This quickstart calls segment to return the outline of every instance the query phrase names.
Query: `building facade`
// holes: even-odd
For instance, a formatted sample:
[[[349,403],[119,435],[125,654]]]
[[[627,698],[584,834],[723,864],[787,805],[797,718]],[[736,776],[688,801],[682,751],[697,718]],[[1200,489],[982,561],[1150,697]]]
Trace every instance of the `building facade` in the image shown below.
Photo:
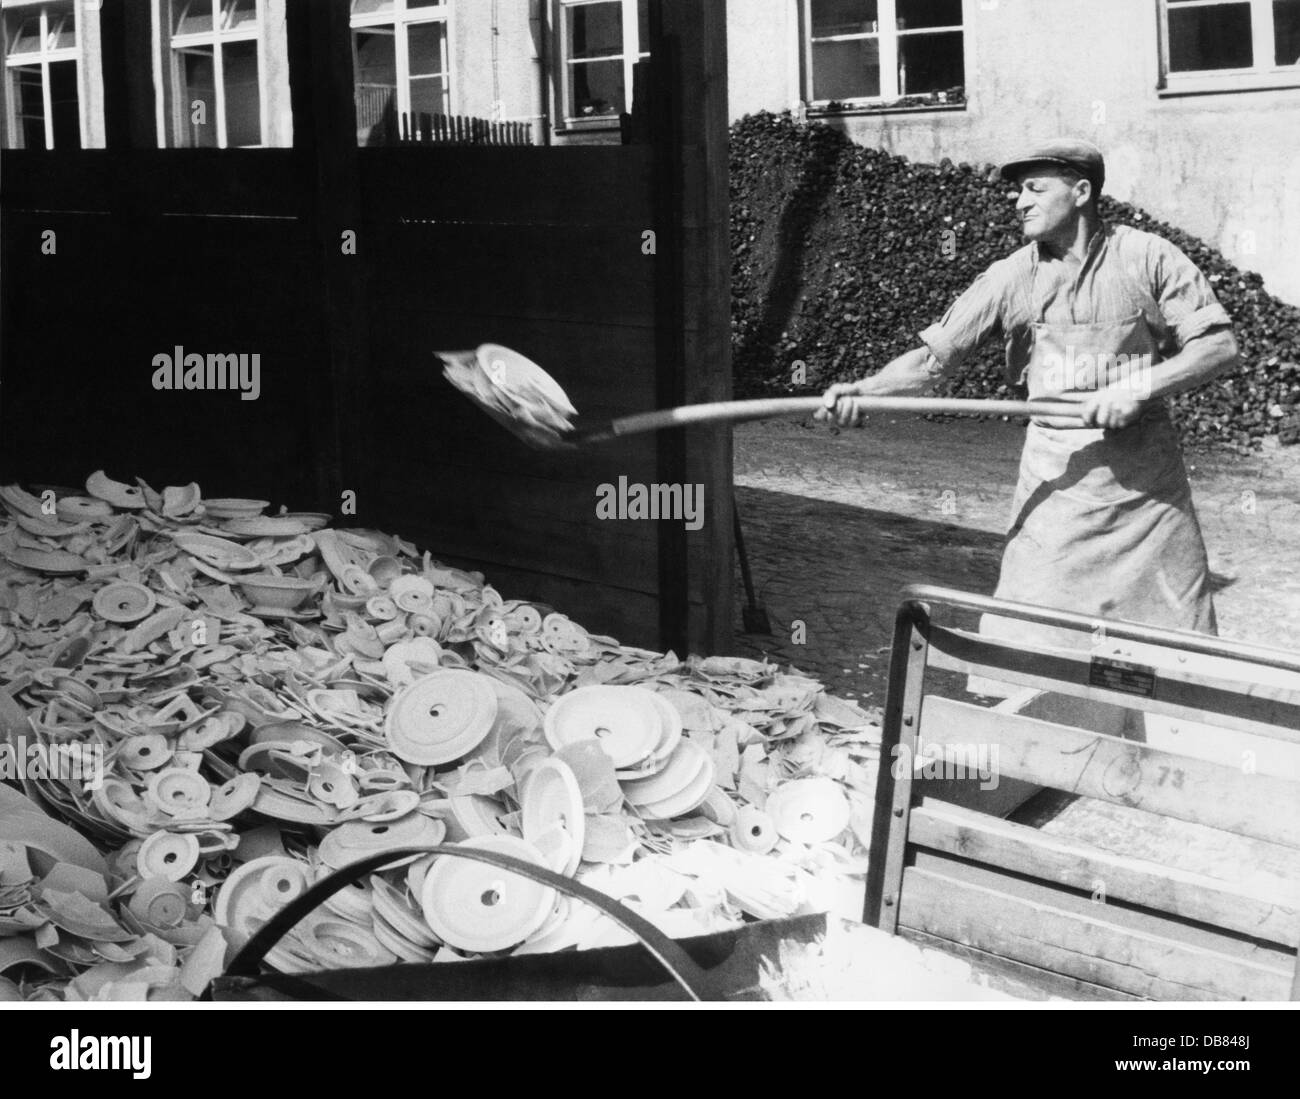
[[[919,160],[1000,161],[1032,139],[1060,133],[1087,136],[1108,154],[1108,192],[1205,239],[1241,267],[1261,272],[1273,293],[1300,304],[1300,0],[700,0],[728,5],[730,111],[733,119],[758,110],[792,110],[841,128],[855,141]],[[650,0],[351,0],[353,61],[359,144],[437,139],[439,117],[456,116],[517,124],[536,143],[618,142],[621,115],[632,109],[633,65],[648,54]],[[292,144],[284,0],[124,0],[132,7],[155,92],[154,128],[159,147],[254,147]],[[0,0],[4,23],[3,136],[5,147],[95,147],[103,144],[103,92],[99,72],[99,0]]]

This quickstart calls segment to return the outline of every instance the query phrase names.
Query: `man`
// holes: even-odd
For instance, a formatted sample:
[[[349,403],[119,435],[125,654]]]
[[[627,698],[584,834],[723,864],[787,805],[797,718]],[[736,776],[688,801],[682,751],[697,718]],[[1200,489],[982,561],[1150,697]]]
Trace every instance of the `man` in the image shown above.
[[[1009,383],[1026,385],[1031,397],[1077,400],[1083,424],[1057,418],[1032,421],[1027,432],[997,595],[1008,600],[1166,627],[1217,633],[1206,555],[1179,444],[1163,398],[1205,383],[1238,362],[1229,318],[1202,274],[1177,247],[1153,235],[1100,221],[1096,203],[1106,177],[1102,153],[1086,141],[1059,139],[1036,146],[1000,170],[1020,190],[1016,207],[1028,244],[981,275],[938,322],[919,334],[923,346],[899,357],[869,378],[830,387],[822,417],[846,426],[861,422],[851,397],[921,393],[957,368],[989,337],[1004,338]],[[987,617],[981,628],[987,633],[1080,645],[1079,636]]]

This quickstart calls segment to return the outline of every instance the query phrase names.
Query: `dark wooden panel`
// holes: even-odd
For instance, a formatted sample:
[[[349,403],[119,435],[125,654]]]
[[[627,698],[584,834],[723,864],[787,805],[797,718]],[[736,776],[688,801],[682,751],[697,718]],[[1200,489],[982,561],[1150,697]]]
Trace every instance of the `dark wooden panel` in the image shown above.
[[[366,206],[389,215],[514,224],[611,225],[651,228],[646,219],[651,201],[652,150],[641,145],[609,148],[498,148],[418,147],[362,149],[360,153],[362,192]]]
[[[377,385],[371,399],[376,407],[374,435],[385,443],[371,455],[383,464],[390,476],[408,467],[432,475],[449,465],[467,466],[508,475],[522,471],[559,482],[592,485],[615,481],[621,475],[647,484],[656,482],[652,436],[636,436],[564,451],[540,451],[524,443],[459,394],[417,389],[396,392]]]
[[[627,329],[598,322],[577,323],[475,313],[446,314],[430,310],[386,314],[372,323],[372,339],[376,350],[373,380],[379,385],[429,387],[429,393],[454,392],[442,378],[442,364],[434,352],[472,349],[483,343],[502,344],[533,360],[561,386],[580,415],[598,420],[601,414],[644,412],[655,407],[654,368],[655,358],[654,331],[647,329]]]
[[[128,201],[135,209],[153,214],[182,213],[231,216],[296,217],[300,206],[294,156],[291,150],[140,149],[132,150],[84,150],[54,153],[28,150],[0,151],[1,200],[7,209],[110,211]]]
[[[363,237],[362,246],[376,248],[376,289],[393,309],[488,312],[525,317],[647,326],[654,325],[654,260],[640,255],[639,237],[627,230],[602,227],[503,226],[459,224],[412,224],[390,227],[372,244]]]
[[[498,341],[531,356],[560,381],[589,422],[662,405],[670,351],[676,384],[701,401],[725,396],[730,368],[718,350],[728,330],[725,307],[682,305],[682,297],[716,302],[725,284],[725,176],[725,47],[717,26],[695,34],[696,5],[675,0],[673,36],[691,40],[689,64],[673,93],[684,142],[709,145],[713,160],[679,160],[667,145],[599,148],[352,148],[345,4],[322,15],[306,0],[290,0],[289,11],[295,150],[131,150],[3,154],[5,375],[0,390],[4,469],[32,478],[76,481],[98,465],[164,482],[198,479],[207,491],[331,508],[322,484],[337,481],[360,490],[361,518],[403,533],[424,530],[507,569],[595,628],[644,644],[655,641],[659,587],[675,605],[688,597],[661,568],[663,524],[601,524],[594,516],[594,487],[622,475],[646,484],[662,478],[664,446],[685,451],[685,474],[708,485],[709,527],[686,541],[693,598],[686,609],[696,636],[728,634],[729,554],[729,467],[725,433],[626,440],[573,455],[537,454],[487,419],[442,382],[432,352]],[[151,388],[152,357],[178,345],[191,352],[262,354],[262,394],[257,402],[239,402],[236,394],[158,393]],[[667,255],[685,277],[665,279],[666,210],[691,229]],[[34,246],[47,226],[59,233],[59,256],[45,264]],[[359,255],[341,260],[336,245],[341,228],[357,228]],[[418,513],[425,498],[459,521],[435,523]],[[683,117],[707,88],[709,124]],[[643,255],[640,235],[649,228],[659,233],[660,256]],[[121,57],[108,68],[122,82]]]
[[[310,475],[315,425],[301,414],[304,386],[313,380],[319,337],[305,321],[305,260],[300,251],[301,231],[294,223],[261,220],[215,221],[5,212],[4,225],[6,344],[0,416],[6,476],[78,483],[95,468],[112,468],[118,477],[138,475],[167,484],[198,480],[209,493],[272,496],[305,507],[315,502]],[[178,344],[188,352],[260,354],[260,395],[256,401],[241,401],[237,392],[155,391],[153,356],[173,353]],[[40,232],[49,226],[59,235],[56,255],[40,255]]]
[[[594,494],[566,502],[542,501],[532,504],[527,493],[508,481],[474,480],[453,470],[450,475],[430,482],[426,493],[395,491],[384,481],[371,492],[367,504],[380,518],[390,518],[404,536],[420,538],[450,554],[481,555],[483,559],[647,593],[656,591],[657,525],[654,521],[603,519],[596,517]],[[691,588],[691,597],[703,603],[709,593],[702,581],[696,579]],[[707,550],[703,536],[697,535],[700,556]]]

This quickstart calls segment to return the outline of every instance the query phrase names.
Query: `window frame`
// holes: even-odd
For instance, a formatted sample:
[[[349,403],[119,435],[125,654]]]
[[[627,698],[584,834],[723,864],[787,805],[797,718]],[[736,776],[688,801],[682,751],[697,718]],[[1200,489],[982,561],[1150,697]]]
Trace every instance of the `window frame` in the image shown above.
[[[634,66],[640,61],[649,59],[650,52],[640,40],[639,0],[555,0],[551,9],[554,43],[557,114],[556,130],[615,129],[620,126],[620,115],[631,112],[634,89]],[[619,112],[594,116],[574,115],[573,110],[571,72],[574,65],[611,61],[615,58],[571,59],[567,31],[567,10],[596,3],[620,3],[622,13],[622,53],[624,84],[624,102]]]
[[[896,0],[877,0],[876,30],[843,35],[813,36],[812,0],[801,0],[799,7],[799,32],[801,40],[802,82],[801,92],[804,104],[809,109],[825,113],[831,111],[830,103],[842,103],[845,113],[863,109],[879,110],[910,96],[924,96],[932,93],[900,91],[899,76],[900,38],[924,34],[957,33],[962,35],[963,70],[969,71],[969,58],[967,52],[969,30],[963,5],[962,24],[919,28],[899,29]],[[814,98],[814,81],[813,48],[815,43],[859,41],[875,38],[879,43],[880,73],[880,93],[875,96],[861,96],[835,100]],[[963,103],[952,104],[941,101],[935,104],[913,109],[949,109],[965,107]]]
[[[187,144],[189,109],[182,96],[181,56],[198,48],[212,47],[213,73],[217,149],[231,148],[228,142],[223,51],[223,45],[252,41],[256,45],[257,63],[259,142],[254,145],[240,145],[235,148],[265,148],[268,97],[266,51],[264,28],[266,14],[264,0],[254,0],[255,17],[250,26],[226,29],[220,25],[223,6],[228,0],[209,0],[213,8],[213,26],[210,30],[178,34],[172,32],[178,8],[192,0],[166,0],[160,12],[166,18],[167,37],[164,45],[172,105],[171,148],[190,149],[204,147]]]
[[[1268,64],[1248,68],[1170,72],[1170,56],[1171,40],[1169,17],[1171,6],[1168,0],[1157,0],[1157,22],[1159,42],[1159,93],[1163,95],[1197,94],[1292,88],[1300,87],[1300,63],[1284,66],[1276,65],[1276,38],[1272,0],[1192,0],[1174,5],[1172,10],[1219,6],[1234,2],[1248,4],[1251,9],[1252,31],[1252,52],[1257,59],[1261,54],[1270,59]]]
[[[11,70],[39,65],[41,71],[44,151],[55,151],[52,90],[49,69],[52,63],[74,62],[77,74],[80,147],[85,148],[87,139],[81,71],[83,29],[78,0],[72,0],[70,13],[73,21],[74,41],[72,46],[48,48],[49,35],[48,9],[64,0],[48,0],[42,3],[0,4],[0,30],[4,35],[0,48],[3,52],[6,109],[5,126],[6,148],[14,148],[12,142],[18,130],[18,86]],[[40,23],[39,47],[36,51],[10,54],[7,33],[8,20],[15,15],[21,16],[33,10],[38,11]]]
[[[411,83],[409,49],[409,28],[416,24],[443,23],[443,75],[446,89],[447,115],[454,115],[456,102],[455,53],[453,46],[454,22],[454,6],[451,0],[443,0],[437,4],[408,7],[407,0],[392,0],[392,9],[359,14],[350,13],[349,40],[353,64],[353,88],[355,94],[358,65],[355,31],[378,27],[392,27],[394,32],[395,78],[397,89],[396,115],[405,115],[414,122],[411,106]]]

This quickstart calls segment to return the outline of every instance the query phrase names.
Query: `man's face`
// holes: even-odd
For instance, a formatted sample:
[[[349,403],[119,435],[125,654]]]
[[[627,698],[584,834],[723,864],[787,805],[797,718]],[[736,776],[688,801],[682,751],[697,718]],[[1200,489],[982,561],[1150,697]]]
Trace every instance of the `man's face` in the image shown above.
[[[1074,227],[1086,204],[1082,183],[1061,170],[1049,166],[1030,167],[1016,177],[1019,191],[1016,207],[1026,239],[1036,241],[1073,235]]]

